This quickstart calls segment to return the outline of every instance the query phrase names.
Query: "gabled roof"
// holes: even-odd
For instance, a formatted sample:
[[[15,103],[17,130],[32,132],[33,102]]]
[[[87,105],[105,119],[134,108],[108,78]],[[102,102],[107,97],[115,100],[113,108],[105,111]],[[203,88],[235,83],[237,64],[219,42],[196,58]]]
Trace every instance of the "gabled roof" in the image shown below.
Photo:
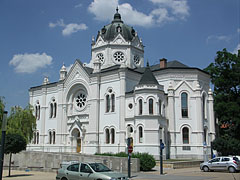
[[[149,64],[147,61],[147,67],[146,67],[144,72],[140,80],[138,85],[147,84],[152,84],[159,85],[159,84],[152,72],[149,66]]]

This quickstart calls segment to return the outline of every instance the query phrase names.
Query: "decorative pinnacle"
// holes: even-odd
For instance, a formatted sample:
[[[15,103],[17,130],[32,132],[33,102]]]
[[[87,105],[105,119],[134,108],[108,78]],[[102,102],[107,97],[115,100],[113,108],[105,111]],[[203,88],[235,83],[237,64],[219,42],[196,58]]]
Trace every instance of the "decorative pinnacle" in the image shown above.
[[[147,59],[147,67],[149,67],[149,61]]]
[[[117,5],[116,11],[118,14],[118,10],[119,10]]]

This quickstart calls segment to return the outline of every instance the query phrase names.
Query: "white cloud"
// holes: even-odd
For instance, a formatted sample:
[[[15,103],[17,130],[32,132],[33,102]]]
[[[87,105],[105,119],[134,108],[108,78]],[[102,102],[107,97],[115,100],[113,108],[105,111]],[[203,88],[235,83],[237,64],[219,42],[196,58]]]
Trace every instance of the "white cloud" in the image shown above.
[[[80,3],[78,4],[73,7],[78,8],[82,7],[82,4]]]
[[[81,30],[85,30],[89,27],[85,26],[87,25],[82,23],[81,24],[71,23],[69,24],[65,24],[63,20],[64,19],[61,19],[59,20],[55,23],[50,22],[49,25],[50,28],[61,27],[63,27],[62,33],[64,36],[68,36]]]
[[[58,26],[62,27],[66,26],[65,25],[63,21],[63,19],[58,20],[56,23],[54,23],[50,22],[49,25],[50,28],[53,28]]]
[[[71,34],[79,31],[80,30],[86,30],[87,28],[88,27],[84,24],[68,24],[68,26],[67,24],[63,30],[62,29],[62,34],[65,36],[71,35]]]
[[[209,37],[208,35],[206,42],[209,43],[209,41],[213,40],[216,41],[216,40],[219,41],[223,41],[228,42],[233,38],[231,36],[223,35],[210,35]]]
[[[240,33],[240,28],[239,29],[238,27],[237,32]]]
[[[240,50],[240,43],[239,43],[232,53],[234,54],[238,54],[238,50]]]
[[[152,11],[148,14],[138,11],[131,6],[131,4],[127,3],[119,4],[119,0],[95,0],[89,5],[88,9],[89,11],[90,12],[95,15],[95,19],[101,21],[108,21],[112,20],[112,17],[115,12],[115,8],[119,6],[119,11],[122,16],[122,19],[128,24],[133,25],[137,25],[146,27],[154,25],[161,25],[167,22],[176,20],[180,19],[181,20],[185,19],[189,14],[189,9],[190,9],[187,3],[187,0],[149,0],[155,6]]]
[[[18,54],[14,55],[12,59],[10,60],[9,65],[11,65],[15,67],[16,68],[14,68],[17,73],[32,73],[36,72],[39,68],[43,68],[52,63],[52,57],[46,54],[47,53],[38,54],[40,53],[32,54],[24,53],[26,54]]]

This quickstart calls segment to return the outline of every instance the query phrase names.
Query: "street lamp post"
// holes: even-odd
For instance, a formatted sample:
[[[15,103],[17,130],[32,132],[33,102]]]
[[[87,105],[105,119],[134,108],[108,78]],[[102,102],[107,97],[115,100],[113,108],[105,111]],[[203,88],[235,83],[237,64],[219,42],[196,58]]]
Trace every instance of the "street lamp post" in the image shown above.
[[[2,136],[1,141],[0,158],[1,158],[0,162],[1,160],[0,165],[0,180],[2,180],[3,163],[4,161],[4,153],[5,137],[6,133],[7,121],[7,113],[9,112],[5,111],[4,110],[2,121]]]

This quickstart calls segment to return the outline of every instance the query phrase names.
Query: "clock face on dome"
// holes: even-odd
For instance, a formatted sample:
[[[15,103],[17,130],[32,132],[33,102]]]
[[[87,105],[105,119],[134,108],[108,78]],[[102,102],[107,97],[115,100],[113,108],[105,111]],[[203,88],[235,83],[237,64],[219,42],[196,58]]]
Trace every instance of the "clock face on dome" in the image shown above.
[[[134,55],[133,60],[134,64],[137,66],[141,65],[140,64],[140,57],[138,55]]]

